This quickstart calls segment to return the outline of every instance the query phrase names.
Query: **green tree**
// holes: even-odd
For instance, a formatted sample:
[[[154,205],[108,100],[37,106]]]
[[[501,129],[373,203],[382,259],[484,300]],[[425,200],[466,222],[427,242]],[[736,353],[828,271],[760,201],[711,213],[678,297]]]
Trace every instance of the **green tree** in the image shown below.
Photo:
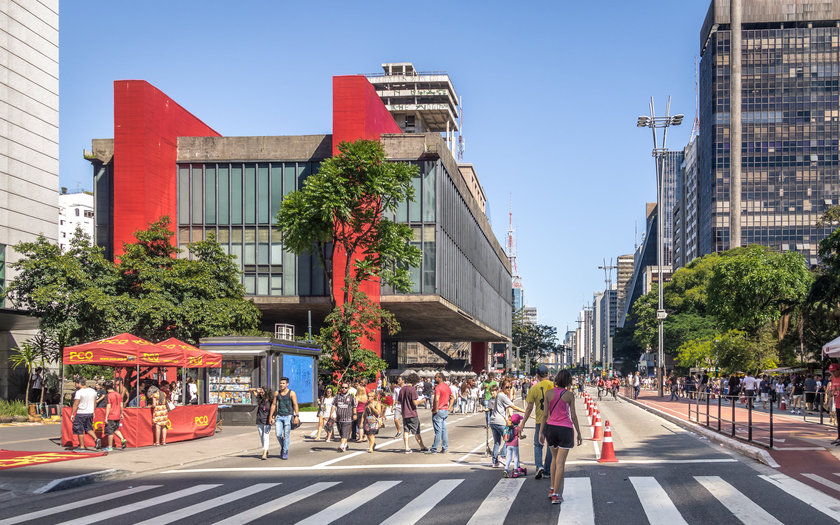
[[[27,341],[18,346],[13,348],[9,357],[9,361],[13,368],[24,367],[27,373],[27,379],[25,395],[25,404],[29,405],[29,395],[31,383],[31,378],[33,370],[44,365],[44,357],[39,348],[35,345]]]
[[[512,328],[512,345],[520,349],[520,359],[524,361],[526,355],[529,356],[532,363],[538,363],[544,358],[558,351],[557,328],[547,325],[532,324],[525,322],[524,311],[514,312]]]
[[[840,222],[840,206],[835,206],[828,209],[815,225],[819,227],[835,227],[833,231],[819,243],[820,264],[815,270],[815,277],[807,296],[803,303],[801,312],[802,344],[816,355],[812,356],[819,360],[821,356],[820,350],[823,345],[840,335],[840,229],[835,228]]]
[[[224,253],[212,234],[205,240],[186,245],[189,258],[178,258],[179,249],[171,244],[173,233],[169,228],[169,217],[163,217],[146,228],[135,232],[136,242],[126,244],[117,269],[119,278],[117,289],[121,297],[120,308],[133,334],[156,342],[173,336],[196,345],[201,337],[220,336],[256,328],[259,322],[259,313],[253,303],[245,299],[239,271],[233,256]]]
[[[336,375],[342,375],[353,367],[361,339],[367,331],[383,327],[392,331],[399,328],[394,318],[367,298],[360,288],[363,282],[383,282],[402,292],[409,292],[411,287],[409,268],[420,266],[420,250],[410,244],[413,235],[410,227],[390,220],[399,204],[412,200],[414,196],[411,180],[418,175],[418,167],[405,163],[387,162],[384,150],[378,141],[360,140],[338,144],[338,154],[322,163],[318,172],[307,178],[300,190],[290,193],[284,200],[276,218],[276,225],[282,232],[285,249],[297,254],[311,253],[316,255],[327,277],[333,311],[329,315],[318,339],[321,345],[334,355]],[[341,275],[333,275],[333,261],[344,262]],[[336,280],[340,285],[338,298],[336,294]]]
[[[708,285],[708,305],[724,329],[743,330],[755,339],[763,327],[778,322],[782,315],[788,314],[804,300],[812,282],[812,277],[802,256],[795,252],[775,252],[765,247],[753,245],[747,247],[730,250],[730,255],[721,259],[720,263],[715,267]]]
[[[66,253],[61,253],[59,246],[40,236],[34,242],[21,242],[14,248],[22,257],[11,265],[17,274],[8,285],[6,295],[16,307],[29,311],[31,315],[39,317],[41,329],[47,337],[56,343],[59,354],[64,347],[96,339],[117,333],[121,318],[119,311],[120,300],[117,296],[116,285],[118,277],[114,265],[104,257],[102,249],[91,245],[89,237],[78,228],[70,241],[70,246]]]

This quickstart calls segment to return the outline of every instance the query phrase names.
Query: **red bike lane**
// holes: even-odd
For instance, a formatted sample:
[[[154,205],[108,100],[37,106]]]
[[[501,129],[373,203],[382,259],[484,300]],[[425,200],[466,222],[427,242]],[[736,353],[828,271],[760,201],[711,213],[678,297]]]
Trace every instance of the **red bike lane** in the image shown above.
[[[837,436],[836,427],[829,426],[829,418],[825,415],[824,424],[819,424],[819,415],[813,412],[805,418],[784,412],[777,412],[774,406],[773,419],[773,447],[769,449],[770,441],[770,415],[768,411],[752,410],[752,439],[757,449],[767,451],[778,466],[770,465],[781,472],[836,498],[840,498],[840,448],[830,444]],[[636,402],[660,411],[673,417],[705,427],[717,432],[719,410],[721,434],[731,438],[733,434],[733,408],[728,399],[710,399],[707,412],[705,399],[699,403],[695,400],[668,401],[668,397],[659,397],[655,391],[642,390]],[[734,408],[735,436],[745,443],[749,436],[749,411],[739,399]],[[689,401],[691,405],[691,414],[689,417]]]

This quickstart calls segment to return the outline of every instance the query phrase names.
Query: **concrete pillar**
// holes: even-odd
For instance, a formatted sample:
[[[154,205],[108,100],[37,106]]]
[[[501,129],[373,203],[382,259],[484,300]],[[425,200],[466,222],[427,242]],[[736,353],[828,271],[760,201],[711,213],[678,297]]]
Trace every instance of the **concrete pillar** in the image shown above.
[[[480,373],[483,371],[487,370],[488,362],[488,343],[484,342],[471,342],[471,363],[472,371],[476,373]]]
[[[741,233],[741,173],[742,155],[741,151],[742,143],[742,119],[741,115],[742,105],[742,34],[741,30],[742,22],[742,0],[730,0],[730,25],[731,29],[730,54],[730,183],[729,187],[730,199],[730,237],[729,248],[742,246]]]

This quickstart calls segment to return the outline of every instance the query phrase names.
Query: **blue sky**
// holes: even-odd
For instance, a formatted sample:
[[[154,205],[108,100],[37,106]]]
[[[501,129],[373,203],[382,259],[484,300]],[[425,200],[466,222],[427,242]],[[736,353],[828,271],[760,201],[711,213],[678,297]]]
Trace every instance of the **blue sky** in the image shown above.
[[[518,249],[518,266],[529,306],[538,307],[540,323],[556,326],[560,333],[574,326],[577,313],[595,290],[605,288],[601,261],[634,251],[634,230],[643,231],[645,203],[656,199],[651,132],[635,128],[636,116],[647,113],[651,95],[662,112],[668,95],[672,95],[672,113],[685,113],[684,125],[669,132],[669,145],[675,149],[686,145],[694,116],[694,57],[699,55],[699,32],[710,0],[608,0],[584,2],[317,2],[180,0],[131,2],[63,0],[60,5],[60,181],[71,190],[91,189],[91,169],[81,156],[93,138],[113,137],[113,80],[146,79],[223,135],[283,135],[329,133],[331,129],[331,76],[380,72],[382,62],[412,61],[419,71],[447,71],[463,101],[465,162],[473,162],[488,198],[491,222],[500,244],[504,247],[511,204]]]

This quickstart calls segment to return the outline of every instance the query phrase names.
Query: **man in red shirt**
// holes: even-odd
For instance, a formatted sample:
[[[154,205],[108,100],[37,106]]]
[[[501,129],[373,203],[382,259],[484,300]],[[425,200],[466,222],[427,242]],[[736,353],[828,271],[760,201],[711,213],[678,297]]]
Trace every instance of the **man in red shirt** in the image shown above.
[[[829,395],[834,395],[834,404],[837,417],[837,439],[832,442],[832,444],[840,446],[840,366],[836,363],[831,363],[828,369],[831,375],[829,388],[826,392],[827,400]]]
[[[451,394],[451,389],[444,380],[443,374],[439,372],[435,375],[435,385],[432,403],[433,416],[432,420],[435,436],[432,446],[426,453],[433,454],[437,452],[438,445],[441,445],[440,453],[446,453],[448,448],[448,436],[446,424],[446,420],[454,402],[454,398]]]
[[[121,440],[121,449],[127,447],[127,441],[119,430],[120,423],[122,418],[122,408],[123,398],[121,394],[115,390],[113,381],[105,381],[105,388],[107,392],[107,400],[105,420],[106,420],[105,431],[108,441],[108,447],[104,450],[109,452],[113,450],[114,440],[114,434]]]

